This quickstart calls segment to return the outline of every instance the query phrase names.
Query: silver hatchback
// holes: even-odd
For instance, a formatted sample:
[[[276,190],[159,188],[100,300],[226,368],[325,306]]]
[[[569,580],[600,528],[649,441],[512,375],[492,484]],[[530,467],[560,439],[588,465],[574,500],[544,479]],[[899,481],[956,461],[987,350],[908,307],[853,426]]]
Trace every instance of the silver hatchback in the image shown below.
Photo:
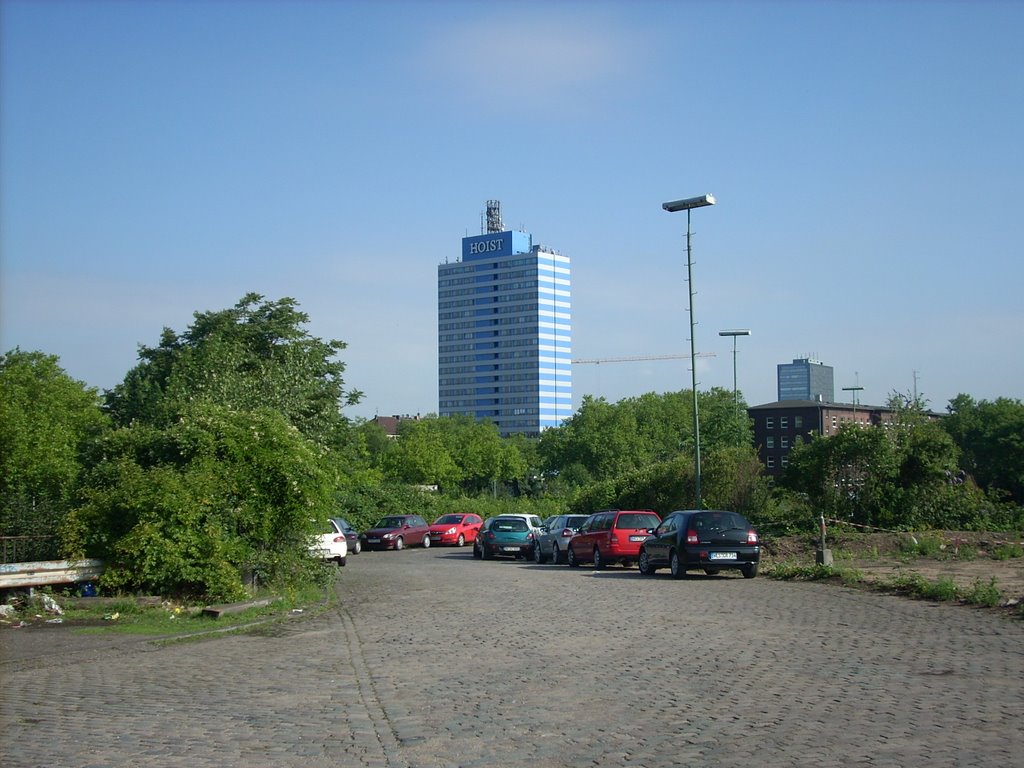
[[[533,550],[533,558],[536,563],[541,564],[549,561],[556,565],[563,562],[568,546],[568,541],[588,517],[587,515],[560,515],[551,517],[544,521],[535,540]]]

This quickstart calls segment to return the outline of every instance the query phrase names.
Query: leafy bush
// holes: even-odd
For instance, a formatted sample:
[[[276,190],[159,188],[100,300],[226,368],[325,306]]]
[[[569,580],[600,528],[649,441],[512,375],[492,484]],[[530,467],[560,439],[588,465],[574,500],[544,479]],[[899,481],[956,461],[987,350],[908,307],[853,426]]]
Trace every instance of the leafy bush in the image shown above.
[[[276,412],[239,413],[203,403],[192,408],[166,430],[139,424],[113,431],[104,441],[105,457],[89,475],[84,491],[85,502],[70,514],[62,531],[69,557],[96,556],[108,562],[100,584],[110,592],[140,590],[166,595],[234,599],[245,595],[242,574],[252,575],[261,583],[277,583],[283,588],[321,578],[319,562],[309,556],[308,545],[331,509],[329,477],[324,469],[322,454]]]

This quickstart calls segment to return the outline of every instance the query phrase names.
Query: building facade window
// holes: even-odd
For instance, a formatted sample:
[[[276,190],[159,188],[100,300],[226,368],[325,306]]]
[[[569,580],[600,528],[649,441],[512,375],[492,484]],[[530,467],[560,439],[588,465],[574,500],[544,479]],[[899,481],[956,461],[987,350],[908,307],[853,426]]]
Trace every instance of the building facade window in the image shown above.
[[[774,436],[766,436],[766,440],[765,444],[767,449],[773,449],[775,446],[775,440]]]
[[[765,423],[766,429],[774,429],[774,417],[766,417]]]
[[[787,429],[788,427],[788,417],[784,416],[780,416],[780,428],[783,429]]]

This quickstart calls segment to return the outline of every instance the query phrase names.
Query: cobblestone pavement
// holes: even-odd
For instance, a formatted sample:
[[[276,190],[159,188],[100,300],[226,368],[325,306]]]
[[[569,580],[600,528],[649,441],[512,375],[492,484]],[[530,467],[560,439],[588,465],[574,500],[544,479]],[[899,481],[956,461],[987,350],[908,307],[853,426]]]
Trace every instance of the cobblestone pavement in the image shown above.
[[[339,605],[323,614],[242,634],[168,645],[134,642],[60,653],[21,654],[0,661],[0,762],[7,768],[26,766],[346,766],[378,768],[565,766],[1000,766],[1020,764],[1024,743],[1024,622],[958,606],[932,604],[831,586],[693,575],[681,582],[616,568],[601,571],[507,561],[474,561],[467,549],[436,549],[354,555],[338,576]]]

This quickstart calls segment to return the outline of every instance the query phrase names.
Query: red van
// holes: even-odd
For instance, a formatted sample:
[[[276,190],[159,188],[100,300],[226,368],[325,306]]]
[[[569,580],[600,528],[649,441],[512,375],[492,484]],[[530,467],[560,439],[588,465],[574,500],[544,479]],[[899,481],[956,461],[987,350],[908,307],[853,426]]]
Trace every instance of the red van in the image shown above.
[[[628,568],[637,560],[642,542],[648,538],[648,531],[657,527],[661,519],[653,510],[606,510],[591,515],[568,542],[567,561],[570,567],[578,567],[581,563],[592,562],[595,569],[602,569],[608,564],[617,562]]]

